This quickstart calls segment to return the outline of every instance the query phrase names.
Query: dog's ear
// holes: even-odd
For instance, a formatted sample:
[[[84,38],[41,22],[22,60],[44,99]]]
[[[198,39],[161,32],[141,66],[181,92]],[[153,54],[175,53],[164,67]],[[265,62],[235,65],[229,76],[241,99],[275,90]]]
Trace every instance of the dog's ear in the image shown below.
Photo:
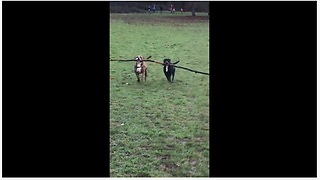
[[[178,61],[176,62],[172,64],[176,64],[180,62],[181,61]]]

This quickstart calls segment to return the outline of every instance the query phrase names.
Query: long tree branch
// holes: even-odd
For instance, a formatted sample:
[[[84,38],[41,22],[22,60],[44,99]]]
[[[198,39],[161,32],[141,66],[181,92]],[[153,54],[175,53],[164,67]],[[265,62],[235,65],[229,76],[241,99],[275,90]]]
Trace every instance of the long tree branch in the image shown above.
[[[208,73],[202,72],[195,70],[194,70],[187,68],[179,66],[172,64],[174,67],[179,68],[190,71],[196,73],[198,73],[206,75],[211,75]],[[146,59],[146,60],[143,61],[152,62],[163,65],[163,63],[158,61]],[[122,61],[126,62],[131,61],[137,61],[135,60],[113,60],[115,59],[109,61]]]
[[[174,66],[174,67],[183,69],[197,73],[203,74],[206,75],[211,75],[208,73],[202,72],[194,70],[187,68],[175,65]]]

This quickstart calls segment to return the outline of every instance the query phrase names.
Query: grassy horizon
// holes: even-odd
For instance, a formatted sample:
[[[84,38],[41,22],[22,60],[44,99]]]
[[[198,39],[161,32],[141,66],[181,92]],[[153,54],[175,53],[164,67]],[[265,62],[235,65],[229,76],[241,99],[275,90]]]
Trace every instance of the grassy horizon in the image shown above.
[[[198,74],[181,69],[176,69],[175,83],[168,83],[163,73],[161,65],[149,62],[147,82],[137,82],[133,69],[134,62],[110,62],[110,177],[209,177],[209,76]],[[110,14],[110,59],[131,59],[138,54],[146,57],[151,55],[154,60],[161,61],[165,58],[169,58],[174,62],[180,60],[178,65],[204,72],[209,72],[209,23],[206,17],[192,17],[188,14],[175,16],[156,14],[136,14]]]

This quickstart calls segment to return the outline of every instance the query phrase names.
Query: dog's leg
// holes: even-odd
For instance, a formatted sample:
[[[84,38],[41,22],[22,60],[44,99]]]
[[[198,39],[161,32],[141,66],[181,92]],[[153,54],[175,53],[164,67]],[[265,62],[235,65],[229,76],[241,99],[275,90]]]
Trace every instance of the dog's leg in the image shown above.
[[[141,77],[141,81],[144,81],[145,79],[145,73],[143,72]]]
[[[139,74],[137,73],[136,72],[137,81],[140,82]]]
[[[137,78],[137,81],[140,82],[139,75],[136,70],[136,66],[134,66],[134,72]]]
[[[175,74],[175,70],[173,70],[172,75],[172,79],[171,83],[173,83],[174,78]]]
[[[145,69],[145,80],[146,82],[147,74],[147,69]]]
[[[166,73],[166,77],[169,82],[171,82],[170,77],[171,79],[170,75],[167,75]]]

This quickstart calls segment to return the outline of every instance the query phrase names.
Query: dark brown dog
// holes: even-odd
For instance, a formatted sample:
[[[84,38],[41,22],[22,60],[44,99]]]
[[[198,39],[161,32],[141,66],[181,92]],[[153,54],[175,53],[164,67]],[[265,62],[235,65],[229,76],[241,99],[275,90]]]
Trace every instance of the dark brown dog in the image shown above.
[[[140,73],[142,77],[141,80],[142,80],[146,81],[147,73],[147,66],[146,62],[143,61],[144,58],[141,56],[139,55],[135,57],[136,63],[134,67],[134,71],[136,75],[138,83],[139,82],[140,82]]]

